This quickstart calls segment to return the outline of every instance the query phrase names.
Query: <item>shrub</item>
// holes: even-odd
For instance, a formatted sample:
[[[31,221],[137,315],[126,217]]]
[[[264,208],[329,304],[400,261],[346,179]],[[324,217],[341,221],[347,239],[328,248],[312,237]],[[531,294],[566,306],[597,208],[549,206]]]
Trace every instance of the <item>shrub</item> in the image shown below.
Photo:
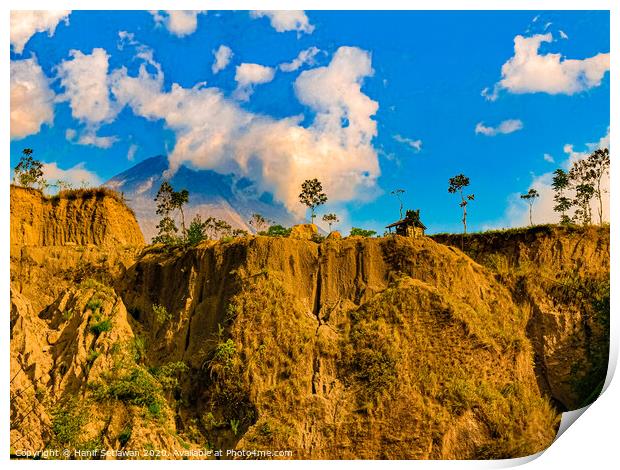
[[[367,230],[355,227],[351,228],[350,236],[354,236],[371,237],[375,236],[377,232],[373,230]]]
[[[93,317],[91,321],[90,330],[92,332],[97,336],[104,332],[109,332],[112,328],[112,323],[110,319],[102,316],[97,312]]]
[[[166,307],[162,305],[154,304],[152,308],[153,308],[153,312],[155,316],[156,321],[161,324],[165,322],[166,321],[171,319],[171,314],[167,311]]]
[[[124,447],[130,439],[132,434],[132,428],[130,425],[126,425],[121,432],[118,437],[119,442],[121,445],[121,447]]]
[[[93,312],[95,312],[100,309],[103,303],[101,299],[97,297],[93,297],[87,302],[85,307]]]
[[[57,442],[64,445],[76,445],[83,428],[87,421],[84,411],[83,412],[73,400],[65,406],[57,408],[52,411],[52,431]]]
[[[258,234],[274,237],[288,237],[290,234],[292,229],[290,228],[286,228],[281,225],[274,225],[270,227],[269,227],[267,231],[265,232],[261,232]]]
[[[108,399],[112,399],[147,408],[151,415],[155,416],[159,416],[163,407],[163,399],[161,396],[161,386],[157,380],[143,368],[136,366],[131,369],[127,374],[120,376],[112,377],[110,382],[106,384],[96,384],[93,386],[94,390],[94,397],[99,400]]]

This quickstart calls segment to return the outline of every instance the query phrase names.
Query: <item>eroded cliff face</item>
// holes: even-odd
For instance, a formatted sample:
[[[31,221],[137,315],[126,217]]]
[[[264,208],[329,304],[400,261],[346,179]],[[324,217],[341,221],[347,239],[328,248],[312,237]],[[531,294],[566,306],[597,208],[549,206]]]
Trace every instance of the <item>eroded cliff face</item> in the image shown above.
[[[125,457],[149,457],[180,458],[190,449],[291,450],[296,458],[492,458],[528,455],[548,447],[555,435],[560,414],[550,403],[550,392],[535,370],[535,328],[552,329],[539,321],[532,309],[515,300],[515,290],[496,273],[457,250],[427,238],[337,239],[317,243],[307,240],[250,236],[230,242],[206,242],[191,248],[86,246],[22,247],[12,261],[11,322],[11,448],[105,448],[125,452]],[[61,272],[61,282],[51,280]]]
[[[516,304],[531,311],[527,332],[535,351],[537,374],[541,388],[554,399],[561,409],[576,409],[591,403],[598,395],[604,382],[607,370],[609,339],[609,250],[610,244],[609,227],[539,226],[529,229],[468,235],[464,240],[464,251],[475,260],[490,269],[504,285],[508,287]],[[460,235],[439,235],[433,237],[436,241],[460,248],[462,243]]]

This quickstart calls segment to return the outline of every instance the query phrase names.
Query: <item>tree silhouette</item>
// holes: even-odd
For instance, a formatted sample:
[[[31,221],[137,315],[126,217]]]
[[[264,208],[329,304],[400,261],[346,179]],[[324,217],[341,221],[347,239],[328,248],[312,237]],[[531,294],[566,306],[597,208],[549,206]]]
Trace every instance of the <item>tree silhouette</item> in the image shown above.
[[[164,216],[158,225],[159,231],[157,238],[160,241],[169,243],[176,238],[177,228],[173,218],[171,217],[177,209],[180,212],[182,221],[182,238],[186,240],[187,236],[183,207],[189,200],[189,192],[184,189],[177,192],[168,181],[163,181],[154,200],[157,202],[156,210],[156,214]]]
[[[570,188],[570,179],[568,174],[563,169],[556,169],[553,173],[552,186],[555,192],[554,201],[556,204],[553,209],[561,214],[560,221],[561,224],[566,224],[570,223],[570,218],[565,214],[572,206],[572,200],[565,195],[565,191]]]
[[[310,180],[305,180],[302,184],[302,191],[299,195],[300,202],[310,208],[311,212],[311,223],[314,224],[315,212],[316,207],[322,205],[327,201],[327,197],[323,190],[321,182],[317,178]]]
[[[462,208],[463,214],[462,221],[464,229],[463,235],[467,233],[467,208],[468,202],[474,200],[474,194],[464,195],[463,188],[467,187],[470,183],[470,178],[462,174],[459,174],[449,179],[449,185],[448,192],[452,194],[459,193],[462,201],[458,205]],[[462,239],[462,247],[463,245],[463,237]]]
[[[608,147],[603,149],[598,149],[587,158],[587,163],[589,170],[588,179],[592,182],[594,189],[594,193],[599,203],[598,211],[599,219],[599,224],[603,225],[603,207],[602,194],[606,192],[601,186],[602,179],[604,175],[608,174],[610,163],[610,157]]]
[[[269,228],[274,222],[264,217],[258,213],[254,213],[248,222],[249,225],[255,229],[256,233],[263,232]]]
[[[537,190],[532,188],[530,188],[528,192],[529,193],[523,194],[519,197],[529,203],[529,213],[530,225],[533,226],[532,211],[532,207],[535,200],[537,198],[540,196]]]
[[[402,194],[404,194],[406,190],[402,189],[399,188],[394,190],[389,194],[395,195],[399,202],[399,220],[402,220],[403,216],[402,212],[403,210],[403,202],[401,198]]]
[[[42,162],[36,160],[32,157],[33,151],[31,148],[24,148],[22,151],[22,155],[19,162],[14,169],[14,180],[20,185],[27,188],[34,186],[35,184],[39,186],[39,189],[44,189],[47,185],[47,183],[43,177]]]
[[[328,223],[330,234],[332,230],[332,224],[338,223],[340,221],[339,220],[336,214],[332,213],[328,213],[328,214],[323,215],[322,220],[327,223]]]
[[[592,218],[592,212],[590,203],[595,194],[595,190],[593,182],[593,175],[586,159],[574,162],[569,172],[569,178],[575,191],[575,195],[573,203],[577,208],[574,215],[574,221],[580,222],[584,225],[590,225]]]

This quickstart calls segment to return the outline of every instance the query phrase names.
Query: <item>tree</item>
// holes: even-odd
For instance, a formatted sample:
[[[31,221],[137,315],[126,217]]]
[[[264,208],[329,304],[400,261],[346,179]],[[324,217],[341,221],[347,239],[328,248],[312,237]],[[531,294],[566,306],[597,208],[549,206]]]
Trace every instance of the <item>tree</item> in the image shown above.
[[[572,206],[572,200],[565,195],[565,191],[570,188],[570,179],[568,174],[563,169],[556,169],[553,173],[552,186],[555,192],[554,199],[556,204],[553,209],[561,214],[560,221],[561,224],[566,224],[570,223],[570,218],[565,214]]]
[[[463,213],[462,221],[464,229],[464,234],[468,233],[467,232],[467,224],[466,220],[467,214],[467,208],[468,202],[474,200],[474,194],[464,195],[462,189],[470,185],[470,178],[462,174],[459,174],[449,179],[449,185],[448,192],[452,194],[459,193],[461,198],[459,205],[462,209]]]
[[[530,225],[533,226],[532,213],[532,207],[535,199],[539,197],[540,195],[536,189],[530,188],[528,192],[529,193],[523,194],[519,197],[529,203],[529,213]]]
[[[249,225],[254,228],[255,232],[258,233],[263,232],[269,228],[274,222],[264,217],[260,214],[254,213],[248,222]]]
[[[39,189],[44,189],[47,185],[47,183],[43,177],[42,162],[36,160],[32,157],[33,151],[31,148],[26,148],[22,150],[22,155],[19,162],[14,169],[14,180],[20,185],[24,187],[29,188],[35,185],[39,185]]]
[[[376,235],[376,231],[372,230],[368,230],[360,228],[352,227],[350,232],[350,236],[372,237]]]
[[[205,226],[204,222],[202,220],[200,215],[196,214],[190,223],[189,227],[187,231],[186,238],[187,243],[191,245],[196,245],[202,241],[206,239]]]
[[[184,189],[177,193],[169,182],[163,181],[154,200],[156,201],[156,214],[164,216],[157,227],[161,230],[157,237],[163,237],[162,240],[170,240],[176,237],[178,230],[175,222],[173,218],[174,212],[178,210],[180,212],[182,220],[182,238],[187,239],[187,231],[185,226],[185,222],[183,209],[183,205],[189,201],[189,192]]]
[[[339,220],[336,214],[332,213],[328,213],[328,214],[323,215],[322,220],[328,224],[330,233],[331,233],[332,229],[332,224],[340,223],[339,222]]]
[[[162,243],[168,245],[172,245],[178,242],[180,240],[176,235],[178,229],[173,219],[166,215],[160,221],[156,227],[158,230],[158,234],[152,239],[152,243]]]
[[[602,225],[603,221],[603,207],[602,194],[607,191],[601,188],[601,183],[604,176],[608,174],[610,163],[609,148],[605,148],[603,149],[598,149],[587,158],[587,163],[589,171],[589,179],[593,185],[594,189],[594,193],[599,203],[598,211],[599,219],[599,224]]]
[[[569,176],[572,186],[575,190],[575,195],[573,203],[577,208],[574,215],[574,221],[580,222],[584,225],[589,225],[592,219],[591,210],[591,200],[595,194],[595,190],[591,172],[587,160],[581,160],[574,162],[569,172]]]
[[[276,237],[287,237],[289,236],[291,232],[291,228],[287,228],[282,226],[283,225],[273,225],[268,228],[268,229],[266,233],[267,236]]]
[[[396,189],[392,191],[391,190],[391,194],[396,196],[399,202],[399,220],[402,220],[403,216],[402,214],[403,208],[403,202],[401,198],[402,194],[404,194],[406,190],[402,189]]]
[[[323,190],[321,182],[317,178],[310,180],[305,180],[302,184],[302,191],[299,195],[300,202],[310,208],[311,212],[311,223],[314,223],[315,213],[316,207],[322,205],[327,201],[327,197]]]

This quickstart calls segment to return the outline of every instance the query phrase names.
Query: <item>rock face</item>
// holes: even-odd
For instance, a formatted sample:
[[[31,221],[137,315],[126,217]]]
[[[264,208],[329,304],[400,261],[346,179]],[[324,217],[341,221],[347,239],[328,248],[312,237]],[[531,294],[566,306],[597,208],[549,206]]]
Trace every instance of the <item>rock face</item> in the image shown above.
[[[609,338],[609,245],[609,227],[578,227],[540,226],[527,230],[517,230],[495,233],[468,235],[465,240],[465,252],[474,259],[492,270],[511,291],[515,303],[531,312],[527,332],[535,351],[537,374],[541,388],[554,399],[561,409],[578,409],[592,402],[601,390],[607,372]],[[433,237],[436,241],[458,247],[462,246],[460,236],[440,236]]]
[[[294,225],[291,230],[290,238],[304,240],[310,240],[314,237],[318,235],[318,229],[316,225],[312,224],[300,224],[298,225]]]
[[[163,458],[182,458],[188,449],[291,450],[293,458],[499,458],[523,456],[540,451],[553,441],[560,416],[549,400],[564,403],[541,368],[554,365],[550,335],[564,336],[564,325],[550,321],[517,295],[518,281],[429,238],[350,238],[316,243],[315,230],[302,226],[295,232],[299,238],[246,237],[226,242],[203,243],[195,247],[54,245],[50,247],[19,245],[11,262],[11,443],[13,449],[73,448],[80,449],[107,448],[132,458],[131,450],[164,450]],[[584,237],[582,252],[569,245],[562,251],[580,267],[578,256],[588,257],[590,242]],[[545,250],[559,243],[540,239],[540,258]],[[20,212],[12,211],[12,224],[25,225]],[[80,240],[107,240],[85,232]],[[595,375],[586,366],[580,381]],[[82,216],[65,210],[70,220],[82,220]],[[543,289],[546,300],[561,294]],[[24,204],[25,219],[34,220]],[[605,247],[604,237],[592,243]]]
[[[130,245],[144,245],[144,240],[134,215],[128,207],[106,190],[76,190],[59,197],[45,197],[37,190],[11,186],[11,246],[24,246],[94,245],[102,247],[116,247]]]

